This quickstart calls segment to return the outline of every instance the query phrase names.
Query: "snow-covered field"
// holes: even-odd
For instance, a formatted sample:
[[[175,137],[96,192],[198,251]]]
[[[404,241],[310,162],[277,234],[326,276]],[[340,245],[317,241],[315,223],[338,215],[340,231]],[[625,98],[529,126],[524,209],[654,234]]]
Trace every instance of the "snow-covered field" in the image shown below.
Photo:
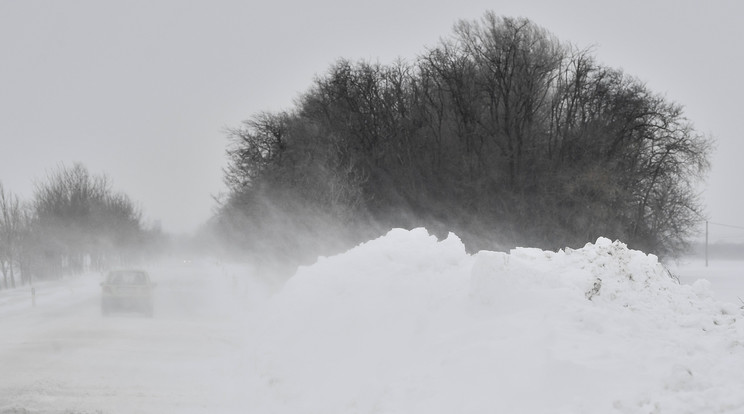
[[[669,268],[683,283],[677,284],[655,258],[604,239],[580,249],[554,253],[533,249],[517,249],[508,254],[486,252],[468,256],[456,235],[439,242],[422,229],[408,231],[399,230],[298,271],[280,290],[260,282],[266,277],[249,268],[210,262],[158,266],[148,270],[157,282],[154,319],[128,313],[105,317],[100,315],[98,274],[37,286],[37,306],[32,308],[29,290],[0,291],[0,414],[13,413],[656,413],[744,413],[744,320],[738,296],[744,297],[744,262],[679,263]]]
[[[698,279],[704,279],[711,282],[711,288],[716,299],[723,301],[744,305],[744,262],[744,258],[741,260],[722,260],[714,259],[710,260],[707,267],[703,258],[691,258],[689,259],[684,259],[668,265],[669,269],[678,277],[682,283],[689,284],[693,283]]]

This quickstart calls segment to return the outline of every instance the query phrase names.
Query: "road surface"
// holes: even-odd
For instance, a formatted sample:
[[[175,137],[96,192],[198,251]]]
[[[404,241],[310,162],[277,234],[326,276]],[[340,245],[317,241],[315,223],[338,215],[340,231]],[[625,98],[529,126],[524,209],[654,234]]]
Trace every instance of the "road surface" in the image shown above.
[[[103,317],[100,308],[100,275],[93,274],[58,282],[37,285],[36,307],[32,307],[29,287],[0,293],[0,414],[22,413],[136,413],[241,412],[249,403],[246,391],[252,370],[246,351],[249,339],[245,327],[247,312],[231,276],[216,266],[191,266],[183,265],[151,269],[151,276],[158,284],[155,293],[155,316],[151,318],[134,313],[122,313]]]

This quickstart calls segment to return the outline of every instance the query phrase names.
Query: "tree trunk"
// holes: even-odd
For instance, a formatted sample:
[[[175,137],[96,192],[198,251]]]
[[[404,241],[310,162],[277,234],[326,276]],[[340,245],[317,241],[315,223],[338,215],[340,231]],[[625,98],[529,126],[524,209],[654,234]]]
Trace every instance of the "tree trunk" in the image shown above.
[[[3,278],[3,283],[2,287],[6,289],[10,288],[9,287],[7,273],[4,261],[0,261],[0,271],[2,272]]]
[[[11,285],[12,288],[16,288],[15,278],[14,275],[14,271],[13,258],[12,255],[9,261],[9,269]]]

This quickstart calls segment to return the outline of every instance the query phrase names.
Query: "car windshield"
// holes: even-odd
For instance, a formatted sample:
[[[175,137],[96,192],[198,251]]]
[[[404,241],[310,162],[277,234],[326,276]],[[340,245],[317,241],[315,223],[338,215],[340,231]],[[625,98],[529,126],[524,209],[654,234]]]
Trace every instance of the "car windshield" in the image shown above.
[[[114,272],[109,275],[108,280],[109,284],[147,284],[147,278],[144,272]]]

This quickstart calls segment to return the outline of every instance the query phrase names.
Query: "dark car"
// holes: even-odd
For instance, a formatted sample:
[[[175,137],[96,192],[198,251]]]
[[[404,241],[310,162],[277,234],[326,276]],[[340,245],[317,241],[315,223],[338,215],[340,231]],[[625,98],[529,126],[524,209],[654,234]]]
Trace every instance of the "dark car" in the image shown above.
[[[131,311],[140,312],[148,316],[153,316],[153,304],[152,291],[155,285],[151,280],[147,272],[140,270],[116,270],[108,273],[104,282],[101,283],[102,291],[101,309],[103,315],[107,315],[114,311]]]

